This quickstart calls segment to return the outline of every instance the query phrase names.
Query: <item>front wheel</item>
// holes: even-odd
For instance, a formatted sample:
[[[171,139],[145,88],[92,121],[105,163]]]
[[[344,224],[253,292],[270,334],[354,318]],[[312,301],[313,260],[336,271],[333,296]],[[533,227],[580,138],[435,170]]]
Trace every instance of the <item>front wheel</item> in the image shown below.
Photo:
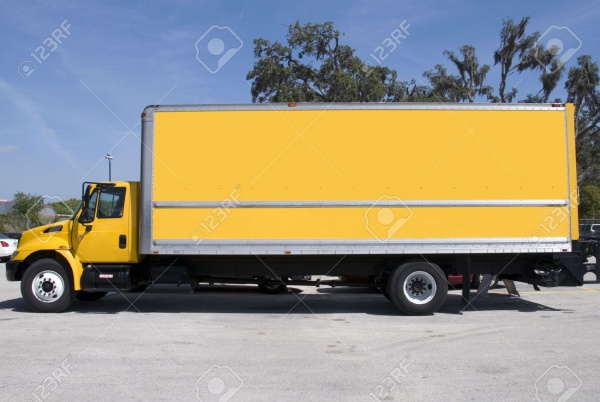
[[[405,314],[412,315],[425,315],[432,314],[438,310],[445,302],[447,294],[447,283],[444,273],[438,265],[424,262],[409,262],[402,265],[394,270],[390,278],[388,285],[388,292],[391,300],[397,308]]]
[[[64,310],[70,306],[73,300],[74,292],[71,283],[70,277],[65,268],[58,261],[51,259],[42,259],[35,262],[29,267],[24,272],[21,283],[21,292],[24,299],[31,309],[40,312],[59,312]]]

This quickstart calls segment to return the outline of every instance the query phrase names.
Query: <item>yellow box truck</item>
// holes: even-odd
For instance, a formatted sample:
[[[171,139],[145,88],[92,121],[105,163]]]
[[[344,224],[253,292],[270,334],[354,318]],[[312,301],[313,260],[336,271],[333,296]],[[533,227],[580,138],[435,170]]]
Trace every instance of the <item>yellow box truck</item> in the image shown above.
[[[432,314],[446,301],[448,275],[463,275],[466,284],[473,274],[491,274],[540,286],[581,286],[585,270],[578,228],[573,105],[567,104],[385,104],[279,104],[148,106],[142,114],[141,182],[83,183],[82,205],[71,219],[26,231],[7,267],[7,279],[21,282],[22,296],[34,311],[55,312],[67,308],[74,298],[96,300],[112,290],[127,291],[157,283],[256,283],[266,292],[282,291],[288,283],[309,283],[307,275],[365,276],[405,314]]]

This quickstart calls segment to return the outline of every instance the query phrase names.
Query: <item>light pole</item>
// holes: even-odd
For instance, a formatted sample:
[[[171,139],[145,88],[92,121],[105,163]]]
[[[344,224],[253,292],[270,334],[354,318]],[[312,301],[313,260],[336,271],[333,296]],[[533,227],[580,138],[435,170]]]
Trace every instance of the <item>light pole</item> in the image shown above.
[[[112,181],[111,174],[111,164],[113,157],[111,153],[107,153],[105,156],[109,163],[109,182]]]

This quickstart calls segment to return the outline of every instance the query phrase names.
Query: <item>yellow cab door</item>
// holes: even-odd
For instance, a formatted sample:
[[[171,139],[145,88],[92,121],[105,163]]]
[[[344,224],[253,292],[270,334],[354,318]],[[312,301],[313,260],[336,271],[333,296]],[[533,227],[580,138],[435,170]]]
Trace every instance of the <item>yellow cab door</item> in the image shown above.
[[[131,202],[132,196],[132,189],[137,199],[137,186],[132,186],[127,182],[92,185],[86,202],[82,208],[81,216],[75,221],[72,241],[74,254],[76,254],[82,263],[118,263],[137,262],[137,236],[134,231],[138,228],[132,226],[137,220],[137,212]]]

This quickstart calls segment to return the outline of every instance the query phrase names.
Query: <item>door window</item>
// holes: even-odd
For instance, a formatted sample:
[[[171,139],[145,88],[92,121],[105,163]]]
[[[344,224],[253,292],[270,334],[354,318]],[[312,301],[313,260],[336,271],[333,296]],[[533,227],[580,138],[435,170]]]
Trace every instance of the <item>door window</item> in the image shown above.
[[[123,212],[125,200],[125,195],[126,189],[123,187],[119,187],[115,188],[103,188],[101,191],[98,204],[97,217],[101,219],[112,218],[120,218],[123,216]]]

